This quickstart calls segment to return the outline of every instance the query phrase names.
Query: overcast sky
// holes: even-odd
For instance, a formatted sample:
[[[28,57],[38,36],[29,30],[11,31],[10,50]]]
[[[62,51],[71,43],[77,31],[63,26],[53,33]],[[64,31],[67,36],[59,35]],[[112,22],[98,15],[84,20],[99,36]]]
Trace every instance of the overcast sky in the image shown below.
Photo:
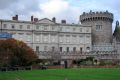
[[[11,19],[11,17],[17,14],[19,15],[19,19],[22,20],[30,20],[30,16],[33,15],[36,17],[40,18],[39,19],[43,18],[47,18],[51,19],[52,17],[56,17],[56,18],[59,23],[61,19],[66,19],[68,23],[77,23],[79,22],[79,18],[80,14],[82,14],[84,12],[89,12],[90,10],[95,11],[104,11],[108,10],[108,11],[113,13],[114,15],[114,24],[115,22],[117,20],[119,20],[120,22],[120,0],[0,0],[0,18],[3,19]],[[114,25],[113,23],[113,27]]]

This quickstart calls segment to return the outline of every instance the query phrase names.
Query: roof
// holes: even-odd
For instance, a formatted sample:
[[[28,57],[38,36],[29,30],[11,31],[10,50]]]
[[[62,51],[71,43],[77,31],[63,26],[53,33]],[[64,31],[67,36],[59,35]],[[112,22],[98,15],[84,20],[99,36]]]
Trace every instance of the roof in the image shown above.
[[[35,23],[42,24],[58,24],[56,23],[51,20],[47,18],[44,18],[40,20]]]

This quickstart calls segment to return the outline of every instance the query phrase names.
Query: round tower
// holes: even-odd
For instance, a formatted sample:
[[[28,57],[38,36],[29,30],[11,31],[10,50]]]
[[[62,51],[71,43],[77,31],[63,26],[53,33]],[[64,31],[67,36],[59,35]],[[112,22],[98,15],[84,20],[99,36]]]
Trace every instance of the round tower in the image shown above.
[[[105,12],[93,12],[91,11],[88,13],[83,12],[82,16],[81,14],[80,16],[80,20],[81,24],[86,25],[91,25],[92,27],[92,42],[93,44],[106,43],[111,43],[112,41],[112,26],[113,18],[113,14],[107,11]]]

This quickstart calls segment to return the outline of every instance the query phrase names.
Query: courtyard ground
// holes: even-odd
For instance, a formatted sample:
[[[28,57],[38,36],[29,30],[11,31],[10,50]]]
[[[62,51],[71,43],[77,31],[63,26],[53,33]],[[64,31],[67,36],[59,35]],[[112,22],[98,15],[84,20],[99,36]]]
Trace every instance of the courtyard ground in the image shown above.
[[[120,80],[120,69],[116,68],[118,69],[100,69],[96,68],[98,69],[92,68],[80,68],[78,69],[53,69],[43,70],[39,70],[23,71],[12,71],[4,72],[0,72],[0,80]]]

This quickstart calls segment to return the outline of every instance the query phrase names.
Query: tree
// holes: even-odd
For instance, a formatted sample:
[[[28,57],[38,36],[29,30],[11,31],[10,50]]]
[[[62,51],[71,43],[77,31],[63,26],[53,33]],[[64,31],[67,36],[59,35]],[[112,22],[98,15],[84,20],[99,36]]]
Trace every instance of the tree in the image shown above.
[[[33,50],[28,46],[24,42],[13,39],[9,39],[5,40],[0,40],[0,65],[3,66],[17,66],[15,65],[22,66],[26,66],[30,65],[37,60],[38,57],[37,56]]]
[[[116,39],[116,40],[120,42],[120,31],[119,22],[117,20],[116,25],[116,27],[114,31],[113,35]]]

